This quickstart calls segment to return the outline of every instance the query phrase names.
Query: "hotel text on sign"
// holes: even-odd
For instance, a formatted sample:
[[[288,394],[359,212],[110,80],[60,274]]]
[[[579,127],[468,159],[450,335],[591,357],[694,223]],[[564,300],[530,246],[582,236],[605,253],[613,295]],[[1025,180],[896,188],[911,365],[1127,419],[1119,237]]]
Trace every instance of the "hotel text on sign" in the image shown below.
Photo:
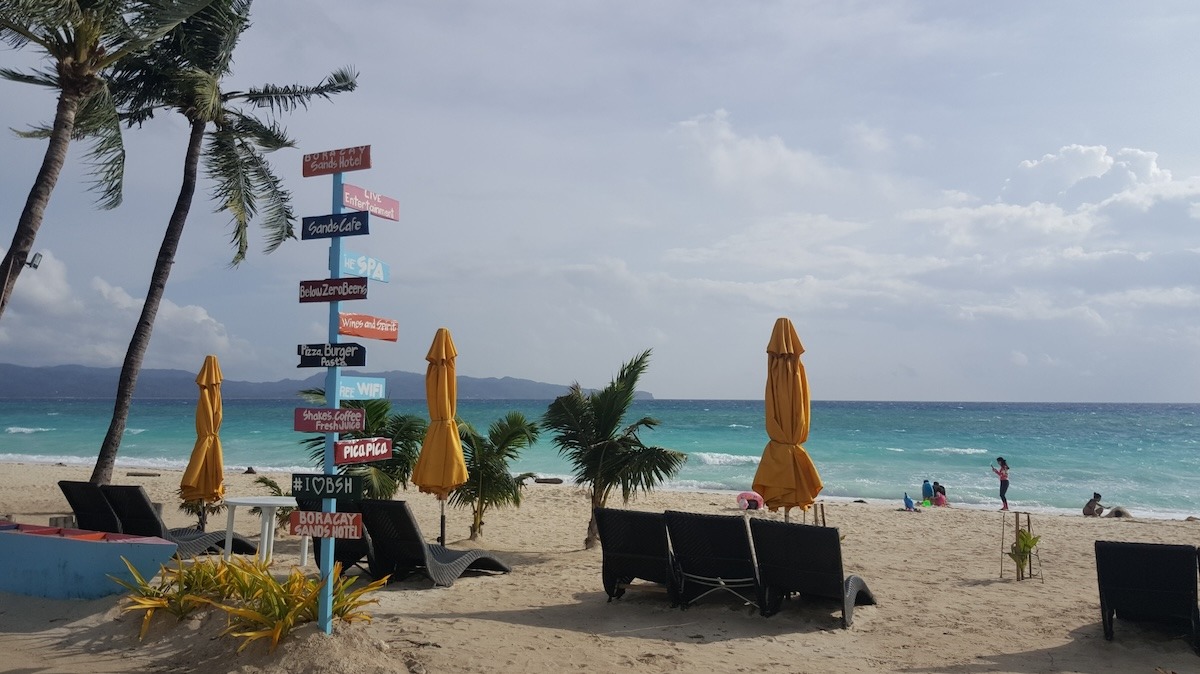
[[[399,201],[350,184],[343,184],[343,206],[356,210],[367,211],[380,217],[394,221],[399,221]]]
[[[361,431],[365,429],[365,410],[349,408],[345,409],[319,408],[296,408],[294,412],[294,430],[302,432],[335,433],[351,431]]]
[[[292,535],[307,536],[315,538],[357,539],[362,537],[362,517],[360,513],[337,512],[330,513],[296,510],[289,514],[289,531]]]
[[[363,314],[349,313],[340,313],[338,333],[342,335],[354,336],[387,341],[398,341],[398,320],[383,318]]]
[[[391,438],[364,438],[335,442],[334,464],[339,465],[368,462],[389,459],[393,456],[393,447]]]
[[[324,175],[371,168],[370,145],[366,145],[303,155],[302,177],[306,177]]]
[[[311,302],[329,302],[351,300],[366,299],[368,291],[368,280],[364,278],[351,278],[349,279],[333,279],[301,281],[299,287],[299,299],[300,303]]]

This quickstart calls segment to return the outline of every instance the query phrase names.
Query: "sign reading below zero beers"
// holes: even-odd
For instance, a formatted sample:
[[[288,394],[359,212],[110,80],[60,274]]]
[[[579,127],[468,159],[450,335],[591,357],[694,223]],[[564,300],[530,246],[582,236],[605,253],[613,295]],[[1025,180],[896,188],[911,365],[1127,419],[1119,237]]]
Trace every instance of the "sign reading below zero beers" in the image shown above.
[[[338,334],[368,338],[394,342],[398,340],[398,320],[390,319],[355,313],[339,313],[339,323]]]
[[[301,281],[299,287],[299,299],[300,303],[311,302],[329,302],[351,300],[366,299],[368,291],[368,280],[364,278],[352,278],[348,279],[334,278],[333,279]]]
[[[399,201],[359,187],[344,183],[342,201],[344,207],[367,211],[380,217],[394,221],[399,221]]]
[[[291,495],[298,499],[319,499],[330,498],[356,501],[361,499],[362,489],[362,477],[358,476],[337,474],[333,475],[319,474],[291,474]]]
[[[293,510],[289,516],[289,532],[293,535],[308,536],[315,538],[357,539],[362,537],[362,513],[338,512],[331,513],[297,510]]]
[[[342,172],[371,168],[370,145],[366,145],[308,154],[303,155],[302,176],[307,177],[332,174]]]
[[[350,236],[365,235],[369,234],[369,213],[365,211],[356,211],[347,213],[313,216],[302,218],[301,240],[306,240]]]
[[[360,431],[365,429],[365,410],[361,409],[303,408],[296,408],[294,412],[294,430],[304,432],[335,433],[350,431]]]
[[[339,389],[339,397],[344,400],[363,400],[382,399],[386,398],[386,378],[380,378],[341,376],[338,383]]]
[[[298,345],[297,350],[300,360],[298,367],[361,367],[366,365],[366,350],[362,345],[355,343],[327,343],[325,344],[304,344]]]
[[[343,250],[342,254],[341,273],[347,276],[365,277],[377,281],[388,283],[390,276],[390,269],[387,264],[377,259],[359,253]]]
[[[388,459],[392,457],[392,440],[388,438],[377,437],[373,438],[364,438],[335,442],[334,464],[339,465],[368,462]]]

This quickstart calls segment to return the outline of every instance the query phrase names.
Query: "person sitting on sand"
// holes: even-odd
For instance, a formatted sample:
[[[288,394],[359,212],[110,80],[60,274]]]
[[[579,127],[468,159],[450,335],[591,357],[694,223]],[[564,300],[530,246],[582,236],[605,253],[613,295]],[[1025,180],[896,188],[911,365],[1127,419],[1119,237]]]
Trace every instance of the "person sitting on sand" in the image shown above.
[[[1094,492],[1092,498],[1084,505],[1083,512],[1084,516],[1095,517],[1102,517],[1127,518],[1133,516],[1126,510],[1120,506],[1109,508],[1107,513],[1104,513],[1106,507],[1100,504],[1101,495]]]
[[[945,487],[938,482],[933,482],[933,490],[934,494],[932,502],[934,506],[944,507],[948,505],[946,494]]]

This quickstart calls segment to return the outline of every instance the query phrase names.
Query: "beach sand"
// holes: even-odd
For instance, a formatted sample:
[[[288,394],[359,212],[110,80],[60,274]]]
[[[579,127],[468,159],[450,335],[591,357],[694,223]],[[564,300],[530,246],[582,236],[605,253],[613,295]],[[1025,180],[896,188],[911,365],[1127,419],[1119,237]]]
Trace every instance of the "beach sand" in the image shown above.
[[[218,636],[225,617],[211,612],[179,623],[160,615],[144,641],[136,639],[140,614],[121,614],[122,596],[90,601],[55,601],[0,593],[0,672],[102,674],[121,672],[236,672],[240,674],[434,672],[913,672],[972,674],[978,672],[1197,672],[1200,660],[1182,635],[1148,625],[1118,621],[1113,642],[1103,640],[1092,543],[1097,539],[1200,544],[1200,522],[1033,515],[1033,532],[1041,536],[1039,578],[1018,581],[1001,548],[1002,513],[950,507],[908,513],[881,504],[825,503],[826,521],[842,533],[845,571],[864,577],[879,603],[855,608],[853,626],[841,629],[839,607],[826,603],[785,602],[782,612],[765,619],[750,608],[714,595],[686,610],[672,609],[662,593],[630,591],[619,601],[607,602],[600,580],[601,550],[583,550],[589,510],[585,493],[574,486],[530,484],[521,508],[490,511],[481,540],[467,541],[469,511],[447,508],[450,547],[482,547],[495,552],[514,568],[510,575],[466,575],[448,589],[414,577],[377,591],[370,624],[336,625],[332,637],[306,625],[269,656],[261,643],[235,654],[240,640]],[[55,482],[61,479],[87,480],[91,468],[30,464],[0,465],[0,514],[35,524],[70,511]],[[627,508],[739,514],[733,494],[661,491],[631,502]],[[143,485],[155,500],[174,505],[179,472],[118,469],[113,482]],[[400,496],[410,503],[427,537],[438,535],[437,500],[410,488]],[[299,561],[299,539],[280,531],[275,546],[275,568],[284,573]],[[252,475],[229,474],[226,487],[230,495],[265,494]],[[256,541],[258,518],[239,509],[236,530]],[[193,523],[169,504],[163,516],[172,527]],[[756,512],[750,516],[782,519],[782,513]],[[217,516],[209,528],[224,529],[224,516]],[[286,487],[288,475],[271,474]]]

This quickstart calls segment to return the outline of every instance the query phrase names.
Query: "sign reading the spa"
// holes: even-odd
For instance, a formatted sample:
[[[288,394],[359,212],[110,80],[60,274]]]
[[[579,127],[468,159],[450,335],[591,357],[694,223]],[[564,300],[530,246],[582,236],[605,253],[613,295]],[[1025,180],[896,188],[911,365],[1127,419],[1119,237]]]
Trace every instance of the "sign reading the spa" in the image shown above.
[[[302,177],[310,177],[371,168],[370,145],[366,145],[308,154],[303,155]]]
[[[375,438],[362,438],[335,442],[334,464],[339,465],[370,462],[392,458],[392,440],[388,438],[377,437]]]
[[[386,283],[390,281],[390,269],[387,264],[379,260],[359,253],[342,250],[341,273],[347,276],[364,277]]]
[[[338,384],[339,398],[343,400],[363,400],[382,399],[386,398],[386,378],[340,376]]]
[[[291,474],[291,495],[298,499],[315,499],[332,498],[346,500],[360,500],[362,493],[362,477],[350,475],[300,474]]]
[[[289,533],[293,535],[306,536],[316,538],[357,539],[362,537],[362,513],[338,512],[331,513],[297,510],[293,510],[289,515]]]
[[[398,340],[398,320],[354,313],[340,313],[338,334],[368,338],[394,342]]]
[[[300,360],[298,367],[361,367],[366,365],[366,352],[364,347],[356,343],[326,343],[324,344],[304,344],[298,345],[297,350]]]
[[[348,236],[365,235],[369,234],[369,214],[365,211],[356,211],[345,213],[306,217],[302,219],[301,240],[307,240]]]
[[[295,408],[294,413],[294,430],[302,432],[335,433],[351,431],[361,431],[365,429],[365,410],[349,408],[345,409],[321,408]]]
[[[343,192],[342,203],[344,207],[367,211],[380,217],[394,221],[399,221],[399,201],[350,184],[343,184]]]
[[[368,280],[364,278],[357,278],[343,279],[334,278],[330,279],[301,281],[299,287],[299,299],[300,303],[311,302],[330,302],[350,300],[366,299],[368,292]]]

